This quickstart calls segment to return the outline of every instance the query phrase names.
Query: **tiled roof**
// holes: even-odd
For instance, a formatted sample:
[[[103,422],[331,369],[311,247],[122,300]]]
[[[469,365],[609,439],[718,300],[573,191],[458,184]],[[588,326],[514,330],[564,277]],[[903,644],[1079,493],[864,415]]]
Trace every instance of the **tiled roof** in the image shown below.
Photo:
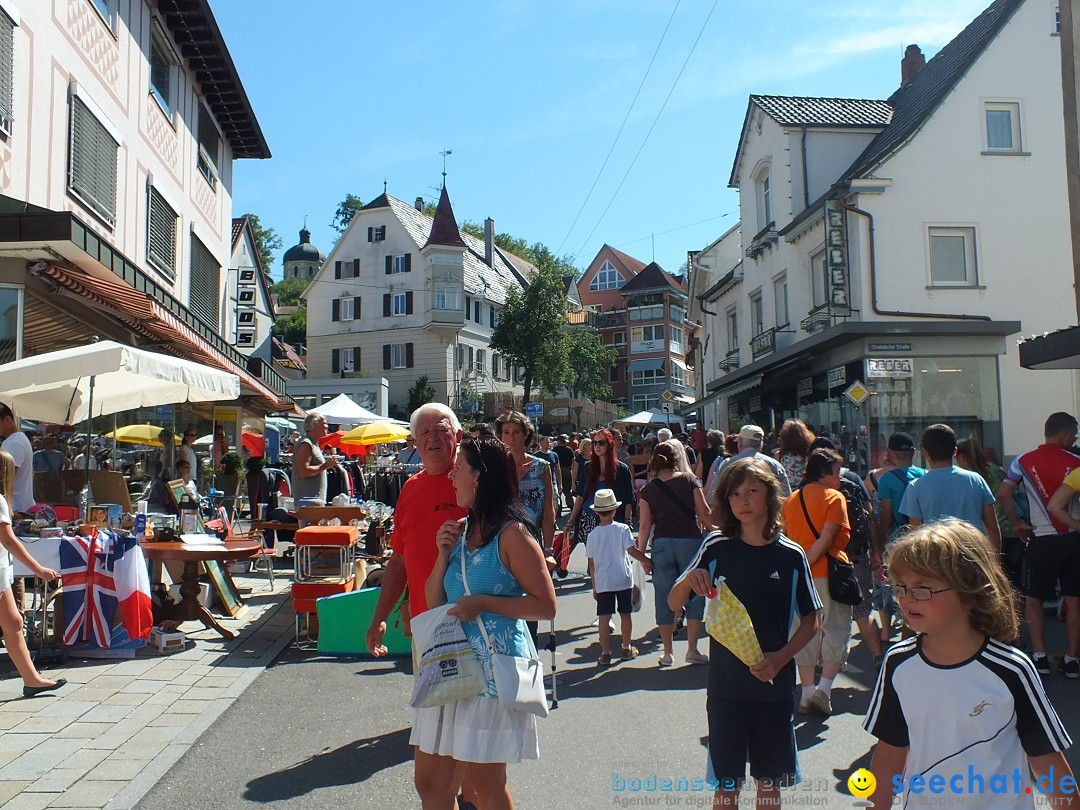
[[[917,132],[926,120],[931,116],[1025,0],[996,0],[920,69],[909,83],[895,92],[888,100],[893,109],[893,115],[889,126],[876,136],[843,176],[841,181],[865,175],[873,169]]]
[[[233,218],[232,221],[231,240],[230,244],[232,248],[235,248],[243,230],[246,219],[246,215],[245,217]]]
[[[619,292],[623,294],[631,292],[668,287],[672,287],[686,293],[686,286],[680,279],[666,272],[656,263],[652,262],[644,268],[620,288]]]
[[[890,122],[893,110],[887,101],[879,100],[758,95],[751,95],[749,99],[782,126],[851,127],[884,127]]]
[[[636,275],[644,269],[645,263],[625,253],[605,244],[604,246],[622,262],[627,270],[629,270],[632,275]]]
[[[450,246],[465,246],[445,186],[443,186],[437,206],[427,244],[432,244]]]

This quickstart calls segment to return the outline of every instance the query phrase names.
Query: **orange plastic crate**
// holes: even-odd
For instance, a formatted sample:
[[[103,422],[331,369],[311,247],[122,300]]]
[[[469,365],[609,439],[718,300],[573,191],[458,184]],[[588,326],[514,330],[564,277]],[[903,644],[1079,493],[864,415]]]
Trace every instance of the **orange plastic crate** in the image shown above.
[[[298,546],[348,546],[357,542],[359,538],[359,529],[354,526],[342,525],[344,526],[308,526],[295,531],[293,543]]]

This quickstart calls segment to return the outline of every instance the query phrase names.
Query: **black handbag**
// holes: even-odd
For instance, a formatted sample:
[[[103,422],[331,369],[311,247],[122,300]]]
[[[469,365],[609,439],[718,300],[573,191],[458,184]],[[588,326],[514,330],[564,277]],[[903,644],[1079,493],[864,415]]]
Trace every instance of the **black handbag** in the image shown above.
[[[854,566],[835,557],[826,550],[827,564],[827,582],[829,594],[832,601],[845,605],[854,606],[862,603],[864,596],[855,575]],[[803,492],[800,488],[799,497],[806,521],[816,538],[820,538],[820,534],[814,525],[809,515]]]

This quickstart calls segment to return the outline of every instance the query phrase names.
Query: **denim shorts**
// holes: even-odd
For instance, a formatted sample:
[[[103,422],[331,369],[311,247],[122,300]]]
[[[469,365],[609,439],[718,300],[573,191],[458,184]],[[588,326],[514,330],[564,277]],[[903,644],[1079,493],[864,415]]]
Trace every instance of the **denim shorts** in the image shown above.
[[[676,581],[694,560],[703,542],[702,538],[683,538],[653,537],[651,559],[653,567],[652,576],[655,598],[656,625],[669,625],[675,622],[674,612],[668,607],[668,596]],[[705,601],[703,597],[695,595],[685,605],[685,618],[689,620],[703,620]]]

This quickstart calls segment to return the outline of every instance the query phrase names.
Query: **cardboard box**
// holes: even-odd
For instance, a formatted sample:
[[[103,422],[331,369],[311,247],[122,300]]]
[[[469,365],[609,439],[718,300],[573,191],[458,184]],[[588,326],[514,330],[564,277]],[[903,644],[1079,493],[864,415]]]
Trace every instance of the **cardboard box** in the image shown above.
[[[163,653],[170,653],[182,651],[186,648],[186,634],[179,631],[170,633],[166,632],[156,625],[151,630],[147,640],[147,646],[155,649]]]

